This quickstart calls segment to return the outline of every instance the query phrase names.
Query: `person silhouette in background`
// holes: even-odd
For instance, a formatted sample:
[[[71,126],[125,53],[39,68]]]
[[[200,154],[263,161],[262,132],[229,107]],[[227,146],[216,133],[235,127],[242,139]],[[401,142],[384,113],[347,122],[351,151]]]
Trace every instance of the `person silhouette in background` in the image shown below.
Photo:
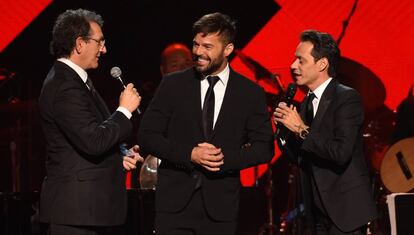
[[[190,67],[194,64],[192,59],[192,55],[190,50],[186,45],[179,43],[171,43],[165,48],[161,54],[161,60],[160,69],[162,76],[164,76],[170,73],[178,71],[183,70]]]
[[[170,73],[178,71],[183,70],[192,66],[193,66],[192,54],[189,48],[185,45],[181,43],[171,43],[166,46],[162,52],[160,58],[160,72],[162,77]],[[141,104],[141,110],[145,111],[151,101],[158,86],[157,82],[153,80],[150,80],[143,83],[140,90],[144,98]]]

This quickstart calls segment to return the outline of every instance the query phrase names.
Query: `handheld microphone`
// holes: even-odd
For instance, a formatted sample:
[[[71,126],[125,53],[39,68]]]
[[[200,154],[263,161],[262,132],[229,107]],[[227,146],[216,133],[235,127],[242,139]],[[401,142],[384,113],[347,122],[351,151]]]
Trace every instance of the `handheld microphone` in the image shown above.
[[[121,77],[122,72],[120,68],[115,66],[116,67],[112,67],[110,71],[111,76],[116,79],[119,80],[123,87],[126,88],[126,87]],[[137,108],[137,113],[140,114],[141,114],[141,112],[139,108]]]
[[[297,89],[297,87],[295,83],[290,83],[288,86],[286,91],[283,97],[280,102],[284,102],[289,106],[291,105]],[[277,130],[275,134],[275,139],[277,139],[280,135],[281,131],[286,132],[287,129],[281,124],[279,122],[277,125]]]

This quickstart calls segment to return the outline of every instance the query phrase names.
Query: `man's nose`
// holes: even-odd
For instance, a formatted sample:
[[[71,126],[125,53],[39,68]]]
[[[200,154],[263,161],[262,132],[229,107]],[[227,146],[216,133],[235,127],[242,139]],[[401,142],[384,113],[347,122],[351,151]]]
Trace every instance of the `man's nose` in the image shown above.
[[[298,59],[295,59],[293,63],[292,63],[290,67],[292,70],[297,68]]]

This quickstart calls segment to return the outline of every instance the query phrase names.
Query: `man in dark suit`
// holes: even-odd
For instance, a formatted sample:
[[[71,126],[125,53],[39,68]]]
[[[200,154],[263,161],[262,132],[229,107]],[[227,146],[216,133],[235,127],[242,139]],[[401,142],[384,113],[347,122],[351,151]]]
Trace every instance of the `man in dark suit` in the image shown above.
[[[288,106],[281,102],[275,110],[274,117],[275,122],[282,124],[292,132],[287,139],[279,140],[283,150],[297,160],[301,170],[302,187],[304,195],[305,212],[309,222],[313,225],[313,233],[320,234],[364,234],[365,225],[376,217],[376,210],[372,195],[369,176],[363,152],[362,128],[363,118],[363,109],[360,96],[355,90],[339,83],[335,79],[337,63],[340,57],[340,51],[332,37],[328,34],[312,30],[302,32],[295,55],[296,59],[291,66],[292,72],[297,84],[306,87],[309,91],[304,101],[301,105],[300,114],[293,105]]]
[[[235,23],[226,15],[218,13],[204,15],[193,25],[194,37],[192,50],[195,66],[186,70],[170,74],[164,77],[153,100],[147,110],[140,125],[138,140],[143,150],[161,158],[162,162],[158,170],[158,183],[156,191],[156,234],[224,234],[229,235],[235,233],[238,210],[240,185],[239,170],[258,164],[270,161],[274,153],[272,133],[269,116],[266,110],[265,95],[262,89],[251,81],[232,70],[228,63],[228,57],[234,49]]]
[[[79,9],[65,11],[56,20],[52,33],[51,52],[58,59],[49,72],[44,82],[39,101],[43,129],[47,143],[47,159],[46,164],[47,176],[44,180],[41,193],[40,212],[41,221],[49,223],[49,234],[119,234],[120,226],[124,223],[126,215],[126,195],[124,173],[123,169],[128,170],[135,168],[136,162],[142,159],[137,152],[133,153],[128,157],[122,157],[119,152],[119,143],[129,135],[132,129],[132,125],[130,121],[131,114],[139,106],[141,98],[131,83],[121,93],[118,110],[111,114],[100,96],[95,89],[85,70],[98,68],[99,57],[107,52],[104,37],[101,29],[103,22],[101,16],[87,10]]]

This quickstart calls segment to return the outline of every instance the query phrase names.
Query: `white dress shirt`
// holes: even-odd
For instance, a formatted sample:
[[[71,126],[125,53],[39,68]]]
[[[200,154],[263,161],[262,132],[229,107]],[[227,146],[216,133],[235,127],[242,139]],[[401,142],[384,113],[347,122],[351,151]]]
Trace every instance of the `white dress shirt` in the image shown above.
[[[227,64],[225,68],[225,69],[215,76],[217,76],[221,79],[215,84],[214,89],[215,102],[214,113],[213,130],[215,125],[222,105],[227,85],[229,77],[230,70],[229,68],[229,64]],[[209,86],[209,82],[206,78],[212,75],[208,75],[203,79],[201,81],[201,106],[203,109],[204,99]]]
[[[315,95],[315,97],[312,102],[313,108],[313,116],[315,117],[319,104],[321,98],[326,88],[332,79],[333,78],[330,78],[328,79],[320,85],[313,91],[312,91]]]

